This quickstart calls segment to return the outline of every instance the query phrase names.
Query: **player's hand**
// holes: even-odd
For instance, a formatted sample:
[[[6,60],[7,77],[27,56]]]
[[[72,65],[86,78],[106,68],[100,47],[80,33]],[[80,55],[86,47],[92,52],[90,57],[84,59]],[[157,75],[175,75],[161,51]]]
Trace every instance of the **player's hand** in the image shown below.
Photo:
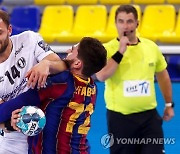
[[[0,97],[0,104],[2,104],[4,102]]]
[[[166,107],[164,111],[163,120],[167,121],[171,120],[171,119],[174,115],[174,109],[171,107]]]
[[[19,119],[17,118],[20,118],[20,114],[19,113],[23,110],[21,109],[17,109],[13,111],[11,117],[11,125],[13,128],[14,129],[20,132],[21,131],[16,125],[17,122],[19,122]]]
[[[44,87],[46,82],[47,77],[50,73],[49,68],[49,61],[47,60],[43,60],[41,61],[33,67],[26,73],[26,77],[28,78],[27,86],[32,87],[30,88],[34,88],[36,85],[37,83],[37,87],[38,89]]]
[[[1,128],[4,132],[9,133],[9,132],[5,126],[4,123],[0,123],[0,130]]]

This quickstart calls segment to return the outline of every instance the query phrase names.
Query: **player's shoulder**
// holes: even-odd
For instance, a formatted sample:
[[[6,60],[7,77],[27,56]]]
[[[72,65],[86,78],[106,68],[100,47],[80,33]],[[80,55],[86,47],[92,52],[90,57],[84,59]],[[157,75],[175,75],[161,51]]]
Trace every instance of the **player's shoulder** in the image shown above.
[[[27,40],[31,39],[31,40],[38,36],[38,33],[28,30],[29,31],[25,31],[19,34],[11,36],[11,39],[14,40],[19,39],[17,40],[21,39],[19,40],[25,40],[23,41]]]
[[[73,80],[73,76],[71,72],[68,70],[52,75],[50,75],[49,78],[52,83],[61,83],[68,82],[68,80]]]

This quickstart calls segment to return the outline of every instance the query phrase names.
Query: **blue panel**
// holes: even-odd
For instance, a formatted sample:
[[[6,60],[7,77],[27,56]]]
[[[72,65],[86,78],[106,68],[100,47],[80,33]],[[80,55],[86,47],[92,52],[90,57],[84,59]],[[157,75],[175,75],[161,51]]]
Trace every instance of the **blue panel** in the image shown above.
[[[8,10],[6,6],[2,5],[0,5],[0,9],[4,11],[8,12]],[[0,3],[1,3],[1,2],[0,1]]]
[[[169,73],[170,77],[172,81],[180,81],[180,55],[165,55],[168,65],[167,69]]]
[[[22,32],[27,30],[31,30],[37,32],[39,30],[41,18],[40,8],[36,6],[17,6],[12,10],[10,24],[11,22],[13,30],[12,35],[21,33]]]

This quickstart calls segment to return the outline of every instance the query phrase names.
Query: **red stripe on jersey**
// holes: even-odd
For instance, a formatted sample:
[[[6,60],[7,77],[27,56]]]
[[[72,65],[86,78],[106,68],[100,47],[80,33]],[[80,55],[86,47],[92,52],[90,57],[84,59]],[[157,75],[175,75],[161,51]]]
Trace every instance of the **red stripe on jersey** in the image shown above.
[[[53,84],[53,85],[41,90],[39,93],[39,95],[41,103],[41,108],[44,112],[45,110],[45,109],[48,105],[51,102],[55,99],[59,97],[65,92],[67,88],[67,84],[61,83],[56,83],[58,84]]]

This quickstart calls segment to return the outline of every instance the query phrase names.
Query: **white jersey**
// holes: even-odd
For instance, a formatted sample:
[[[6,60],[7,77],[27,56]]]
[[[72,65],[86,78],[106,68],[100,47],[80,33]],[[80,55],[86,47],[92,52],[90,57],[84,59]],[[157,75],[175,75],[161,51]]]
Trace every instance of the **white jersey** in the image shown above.
[[[11,54],[10,55],[7,60],[0,64],[0,98],[4,101],[6,101],[13,98],[22,93],[28,90],[27,83],[27,79],[25,78],[25,74],[36,64],[45,57],[51,53],[53,53],[48,45],[44,43],[44,42],[41,36],[37,33],[31,31],[27,31],[17,35],[15,35],[9,38],[11,39],[13,45]],[[25,136],[21,133],[16,132],[12,132],[10,133],[5,133],[3,138],[0,134],[0,154],[5,154],[3,153],[10,154],[26,154],[28,145],[27,144],[27,137]],[[12,147],[17,147],[15,148]]]
[[[13,46],[12,51],[10,55],[7,60],[2,63],[0,63],[0,98],[5,101],[15,97],[21,93],[27,91],[28,87],[26,86],[27,80],[25,79],[25,75],[32,67],[49,54],[52,53],[49,46],[46,45],[43,41],[39,34],[31,31],[27,31],[18,35],[12,36],[11,39]]]

